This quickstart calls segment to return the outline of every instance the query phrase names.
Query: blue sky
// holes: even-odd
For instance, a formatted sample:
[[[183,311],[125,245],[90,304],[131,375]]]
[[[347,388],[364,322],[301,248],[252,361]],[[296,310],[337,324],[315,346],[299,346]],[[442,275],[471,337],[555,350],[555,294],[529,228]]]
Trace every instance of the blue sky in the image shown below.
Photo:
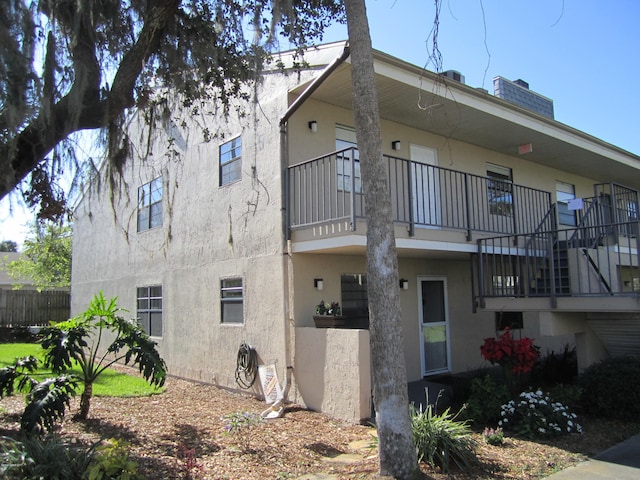
[[[610,2],[599,0],[442,0],[438,42],[443,70],[457,70],[463,74],[468,85],[493,91],[493,77],[499,75],[512,80],[520,78],[528,82],[531,89],[554,100],[555,119],[640,156],[640,124],[636,118],[640,109],[640,28],[636,25],[640,19],[640,3],[636,0],[618,0]],[[429,63],[435,7],[433,0],[366,0],[374,48],[419,66],[434,70],[434,63]],[[0,240],[12,240],[22,243],[26,230],[22,227],[31,215],[17,206],[13,216],[8,210],[6,198],[0,205]],[[325,34],[324,42],[347,39],[346,25],[335,25]]]
[[[636,0],[618,0],[609,2],[591,0],[442,0],[438,42],[444,70],[457,70],[465,76],[467,85],[486,88],[493,94],[493,77],[500,75],[511,80],[522,79],[528,82],[532,90],[554,100],[555,119],[640,156],[640,130],[636,115],[640,110],[640,3]],[[434,69],[434,64],[428,64],[430,38],[435,12],[434,0],[366,0],[373,47],[416,65]],[[347,38],[346,26],[335,26],[325,35],[324,42]]]

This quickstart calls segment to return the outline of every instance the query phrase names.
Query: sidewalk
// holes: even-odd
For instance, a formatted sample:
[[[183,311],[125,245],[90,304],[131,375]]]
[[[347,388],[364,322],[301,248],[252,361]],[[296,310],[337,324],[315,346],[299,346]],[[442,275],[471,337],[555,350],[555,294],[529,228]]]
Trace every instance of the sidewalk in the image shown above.
[[[549,480],[572,480],[576,479],[585,480],[600,480],[604,479],[627,480],[636,480],[640,478],[640,434],[639,434],[598,454],[594,458],[572,467],[565,469],[546,478]]]

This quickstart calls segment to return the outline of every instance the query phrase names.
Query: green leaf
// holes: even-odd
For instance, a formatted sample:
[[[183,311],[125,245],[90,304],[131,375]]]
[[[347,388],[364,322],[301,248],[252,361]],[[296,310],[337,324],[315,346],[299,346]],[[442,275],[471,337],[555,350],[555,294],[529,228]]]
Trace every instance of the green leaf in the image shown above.
[[[74,376],[68,375],[61,376],[47,379],[37,384],[27,396],[27,405],[21,419],[21,428],[28,433],[40,433],[44,431],[51,431],[55,425],[55,422],[64,418],[65,412],[70,405],[70,399],[75,393],[77,386],[77,380]]]

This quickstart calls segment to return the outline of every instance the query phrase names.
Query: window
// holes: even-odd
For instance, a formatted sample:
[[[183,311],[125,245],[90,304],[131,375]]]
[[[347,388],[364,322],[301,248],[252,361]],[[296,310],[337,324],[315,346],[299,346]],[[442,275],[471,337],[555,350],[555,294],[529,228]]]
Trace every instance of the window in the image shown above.
[[[243,284],[241,278],[230,278],[221,280],[221,323],[243,323]]]
[[[163,218],[162,198],[163,194],[162,177],[158,177],[150,182],[139,187],[138,192],[138,206],[137,231],[142,232],[157,227],[162,226]]]
[[[142,328],[149,336],[162,337],[162,285],[157,286],[137,287],[137,317]]]
[[[349,326],[353,328],[369,328],[369,323],[368,301],[367,288],[367,279],[366,275],[360,274],[342,274],[341,280],[342,314],[347,317]]]
[[[242,165],[241,161],[242,149],[242,144],[241,137],[237,137],[221,145],[219,154],[220,158],[220,186],[225,185],[237,181],[241,178],[241,169]]]
[[[558,220],[560,225],[575,226],[577,225],[576,212],[569,209],[569,205],[570,201],[575,199],[575,187],[573,185],[559,181],[556,181],[556,191],[558,214]]]
[[[493,290],[494,294],[498,296],[512,296],[516,294],[518,283],[518,277],[513,275],[492,275]],[[500,267],[496,267],[503,270],[504,266]]]
[[[348,150],[337,156],[336,161],[338,191],[351,192],[352,176],[353,174],[354,189],[355,193],[362,193],[362,183],[360,169],[359,152],[356,150]],[[355,134],[355,129],[340,125],[336,125],[336,150],[338,151],[357,146]]]
[[[512,173],[511,169],[503,166],[487,163],[487,190],[489,209],[490,213],[498,215],[511,216],[513,212],[513,199],[512,194],[513,190],[512,179]]]
[[[495,312],[495,322],[497,331],[503,331],[507,327],[512,330],[515,329],[523,329],[523,312],[507,311],[502,311],[500,312]]]

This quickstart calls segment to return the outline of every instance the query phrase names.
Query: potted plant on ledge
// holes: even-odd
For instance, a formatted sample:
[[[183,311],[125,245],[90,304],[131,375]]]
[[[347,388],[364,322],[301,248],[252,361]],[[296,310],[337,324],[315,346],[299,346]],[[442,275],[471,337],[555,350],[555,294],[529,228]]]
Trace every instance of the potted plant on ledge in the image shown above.
[[[345,326],[346,318],[341,315],[341,309],[338,302],[331,302],[329,305],[322,300],[316,307],[316,313],[313,317],[316,328],[324,328]]]

